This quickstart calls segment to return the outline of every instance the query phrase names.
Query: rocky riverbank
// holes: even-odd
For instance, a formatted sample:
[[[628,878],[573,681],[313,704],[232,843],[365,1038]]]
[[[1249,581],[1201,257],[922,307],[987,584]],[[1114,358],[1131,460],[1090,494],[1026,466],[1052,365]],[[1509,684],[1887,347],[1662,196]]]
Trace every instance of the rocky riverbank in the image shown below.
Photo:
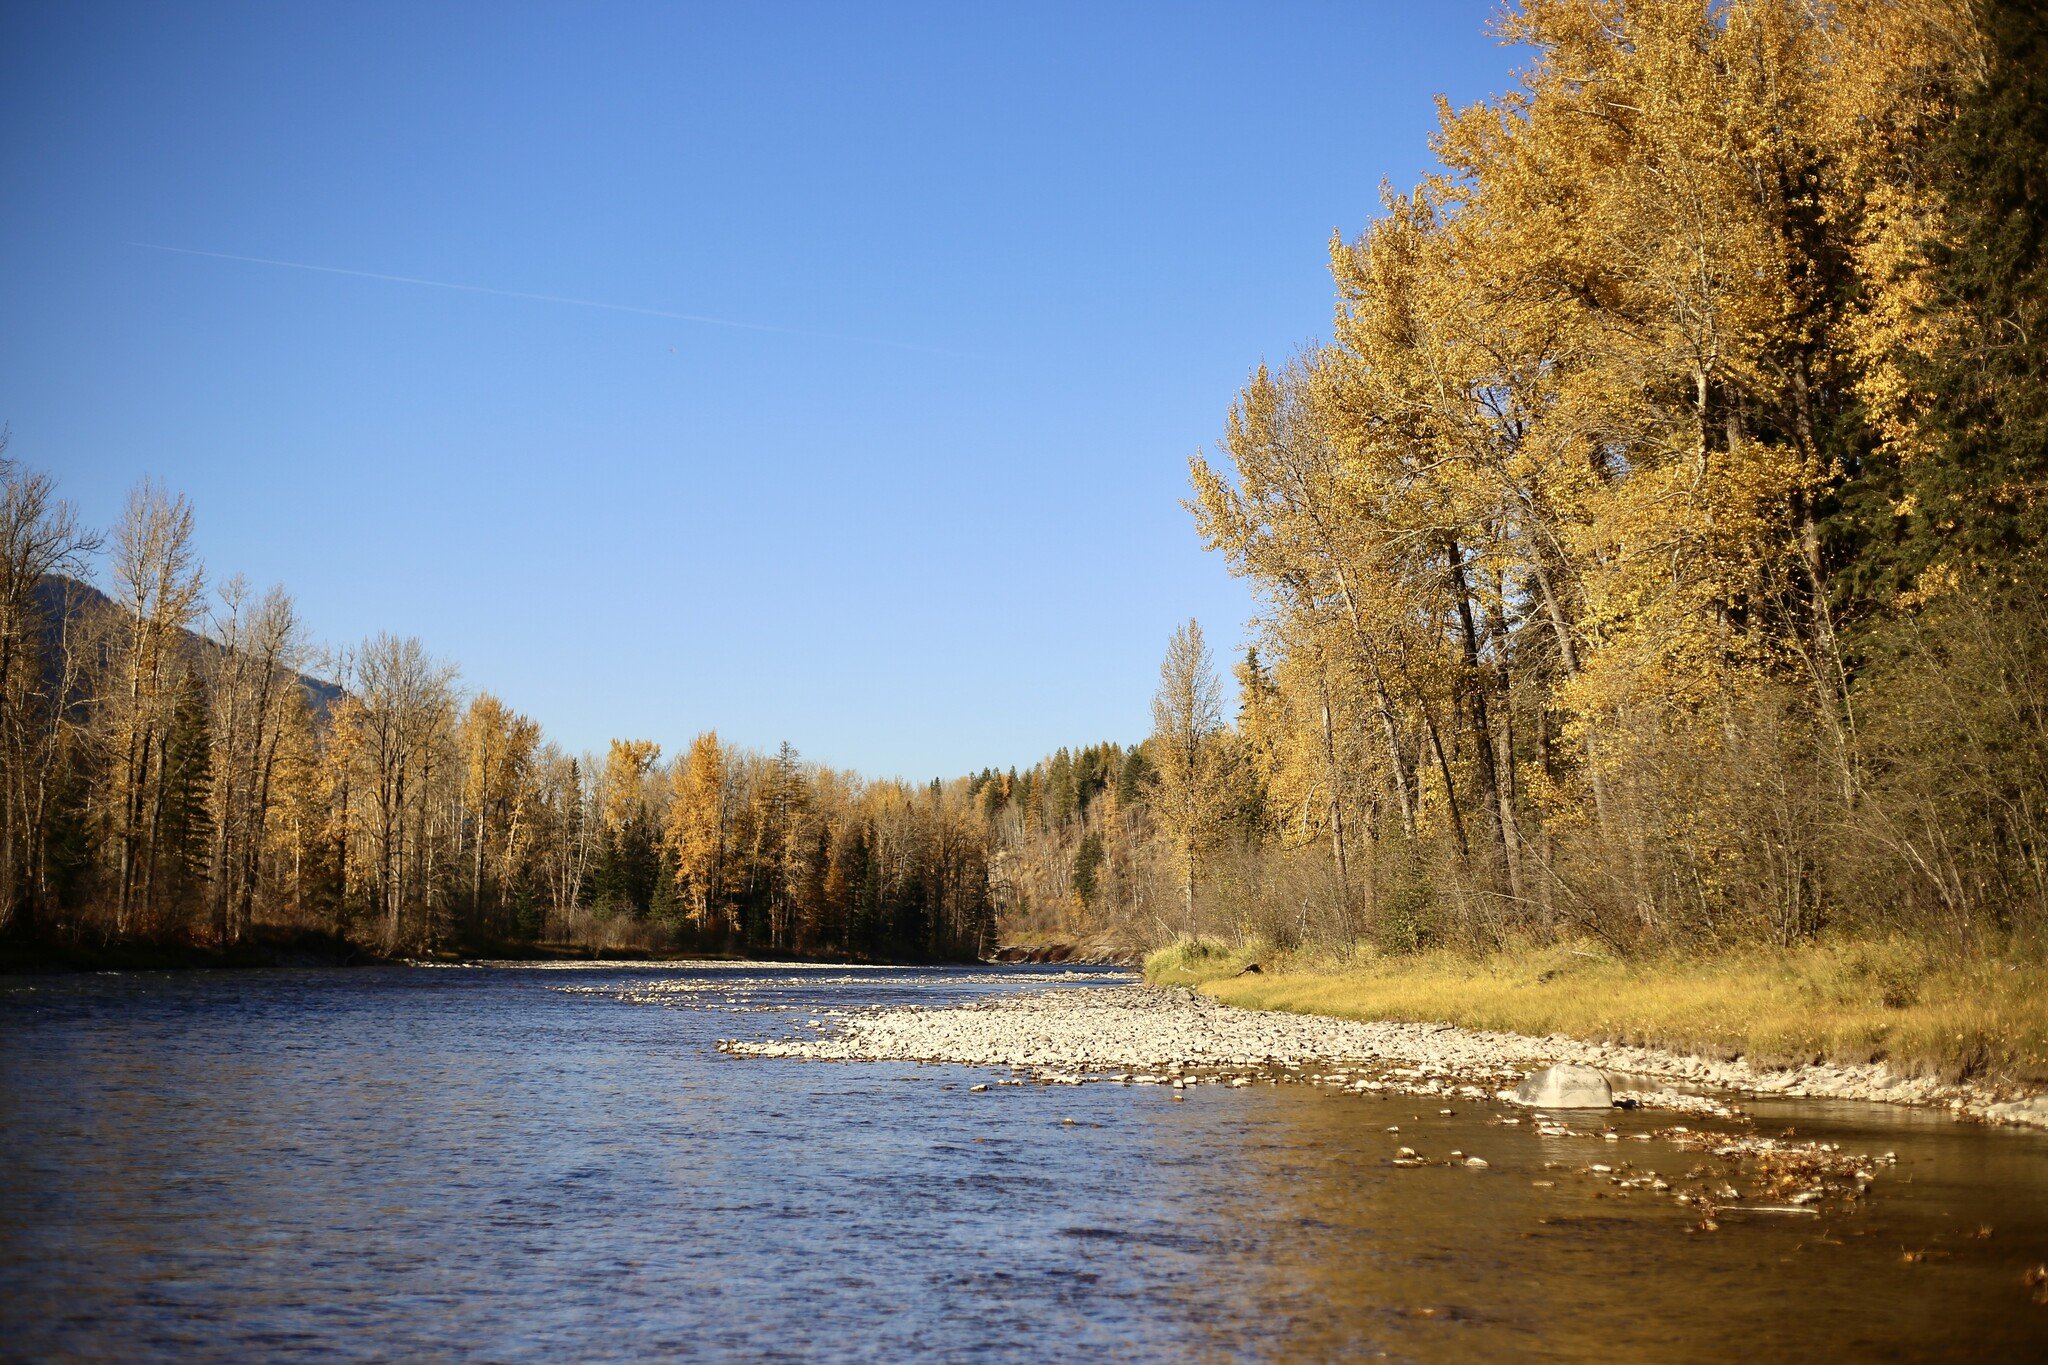
[[[811,1036],[724,1041],[721,1049],[738,1056],[938,1062],[1009,1068],[1021,1079],[1060,1083],[1247,1084],[1265,1080],[1305,1081],[1361,1090],[1492,1100],[1531,1070],[1559,1062],[1591,1066],[1637,1088],[1619,1092],[1620,1103],[1688,1112],[1734,1112],[1707,1092],[1884,1102],[1943,1107],[1963,1118],[2048,1128],[2048,1098],[1986,1086],[1895,1074],[1881,1063],[1770,1069],[1653,1049],[1460,1029],[1447,1025],[1357,1021],[1233,1008],[1187,989],[1134,985],[1025,992],[949,1008],[883,1008],[805,1026]]]
[[[1119,942],[1108,940],[1004,945],[993,951],[986,960],[999,964],[1053,964],[1066,963],[1136,967],[1142,965],[1144,954]]]

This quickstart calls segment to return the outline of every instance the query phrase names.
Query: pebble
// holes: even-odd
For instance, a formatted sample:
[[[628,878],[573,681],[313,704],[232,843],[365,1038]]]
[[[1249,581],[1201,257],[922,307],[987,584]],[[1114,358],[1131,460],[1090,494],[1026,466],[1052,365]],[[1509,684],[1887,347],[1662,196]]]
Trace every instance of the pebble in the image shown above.
[[[1402,1022],[1349,1020],[1232,1008],[1188,990],[1131,985],[1013,991],[964,1005],[937,1008],[879,1007],[853,1011],[792,1037],[728,1040],[720,1049],[735,1056],[939,1062],[1061,1070],[1048,1083],[1074,1084],[1116,1076],[1143,1084],[1168,1079],[1176,1085],[1268,1075],[1282,1069],[1308,1069],[1311,1078],[1367,1094],[1390,1092],[1477,1099],[1496,1095],[1532,1070],[1559,1062],[1758,1095],[1793,1095],[1947,1106],[1960,1115],[2007,1123],[2048,1125],[2048,1107],[1988,1086],[1943,1084],[1937,1077],[1894,1074],[1882,1063],[1766,1069],[1743,1060],[1714,1061],[1667,1051]],[[1719,1118],[1735,1116],[1734,1107],[1712,1097],[1663,1089],[1617,1095],[1637,1105]],[[662,984],[625,991],[592,987],[634,1002],[704,1006],[679,985],[671,1002]],[[738,1006],[735,1012],[776,1013],[772,1008]]]

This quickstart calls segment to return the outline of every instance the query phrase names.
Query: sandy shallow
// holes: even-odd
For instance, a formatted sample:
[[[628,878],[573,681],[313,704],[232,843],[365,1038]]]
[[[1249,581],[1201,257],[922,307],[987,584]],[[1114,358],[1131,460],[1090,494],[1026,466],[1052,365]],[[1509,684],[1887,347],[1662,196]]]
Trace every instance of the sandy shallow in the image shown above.
[[[1553,1063],[1578,1063],[1609,1073],[1623,1099],[1650,1107],[1696,1112],[1720,1108],[1711,1092],[1885,1102],[1944,1107],[1964,1118],[2048,1128],[2048,1098],[1893,1073],[1883,1064],[1765,1069],[1660,1050],[1461,1029],[1448,1025],[1358,1021],[1234,1008],[1183,988],[1131,985],[1022,992],[949,1008],[895,1007],[805,1023],[796,1036],[772,1040],[725,1040],[720,1048],[736,1056],[938,1062],[1009,1068],[1037,1081],[1071,1083],[1244,1084],[1274,1078],[1340,1083],[1351,1089],[1494,1098],[1528,1072]],[[1298,1075],[1319,1068],[1343,1074]]]

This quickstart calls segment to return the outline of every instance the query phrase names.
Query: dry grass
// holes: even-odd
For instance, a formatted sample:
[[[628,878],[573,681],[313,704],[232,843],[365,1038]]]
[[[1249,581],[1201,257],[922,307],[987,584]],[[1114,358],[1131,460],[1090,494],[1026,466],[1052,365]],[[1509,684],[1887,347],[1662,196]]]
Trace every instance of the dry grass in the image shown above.
[[[2038,961],[1942,960],[1902,939],[1840,939],[1789,950],[1746,949],[1710,956],[1621,961],[1583,947],[1553,946],[1480,958],[1445,952],[1406,956],[1310,949],[1281,953],[1207,943],[1177,942],[1146,959],[1146,977],[1160,984],[1191,984],[1229,1005],[1349,1018],[1444,1022],[1474,1028],[1663,1047],[1721,1058],[1740,1055],[1767,1066],[1814,1060],[1861,1062],[1882,1059],[1907,1072],[2048,1083],[2048,967]],[[1252,960],[1261,963],[1258,974],[1237,975]]]

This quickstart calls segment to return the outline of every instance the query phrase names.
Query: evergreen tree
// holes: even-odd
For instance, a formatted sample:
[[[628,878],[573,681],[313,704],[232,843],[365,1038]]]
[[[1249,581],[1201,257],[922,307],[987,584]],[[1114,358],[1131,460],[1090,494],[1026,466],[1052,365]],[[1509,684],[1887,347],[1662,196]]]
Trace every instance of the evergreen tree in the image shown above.
[[[1140,801],[1150,776],[1150,767],[1144,755],[1142,746],[1135,746],[1127,751],[1117,773],[1116,784],[1117,802],[1119,809],[1128,809]]]
[[[1044,819],[1049,827],[1057,828],[1073,818],[1079,808],[1073,758],[1066,748],[1062,747],[1055,754],[1047,767],[1044,807]]]
[[[1987,80],[1962,98],[1957,116],[1936,148],[1932,178],[1943,187],[1952,239],[1933,248],[1937,277],[1960,323],[1958,341],[1930,358],[1920,379],[1934,401],[1927,418],[1934,448],[1905,468],[1905,491],[1912,507],[1904,556],[1910,568],[1945,559],[1960,573],[1973,574],[2040,547],[2048,527],[2048,285],[2048,10],[2032,0],[1993,0],[1983,14],[1989,57]]]
[[[1071,876],[1071,881],[1084,915],[1093,909],[1100,890],[1099,877],[1104,859],[1103,841],[1099,832],[1091,830],[1083,836],[1076,849]]]

